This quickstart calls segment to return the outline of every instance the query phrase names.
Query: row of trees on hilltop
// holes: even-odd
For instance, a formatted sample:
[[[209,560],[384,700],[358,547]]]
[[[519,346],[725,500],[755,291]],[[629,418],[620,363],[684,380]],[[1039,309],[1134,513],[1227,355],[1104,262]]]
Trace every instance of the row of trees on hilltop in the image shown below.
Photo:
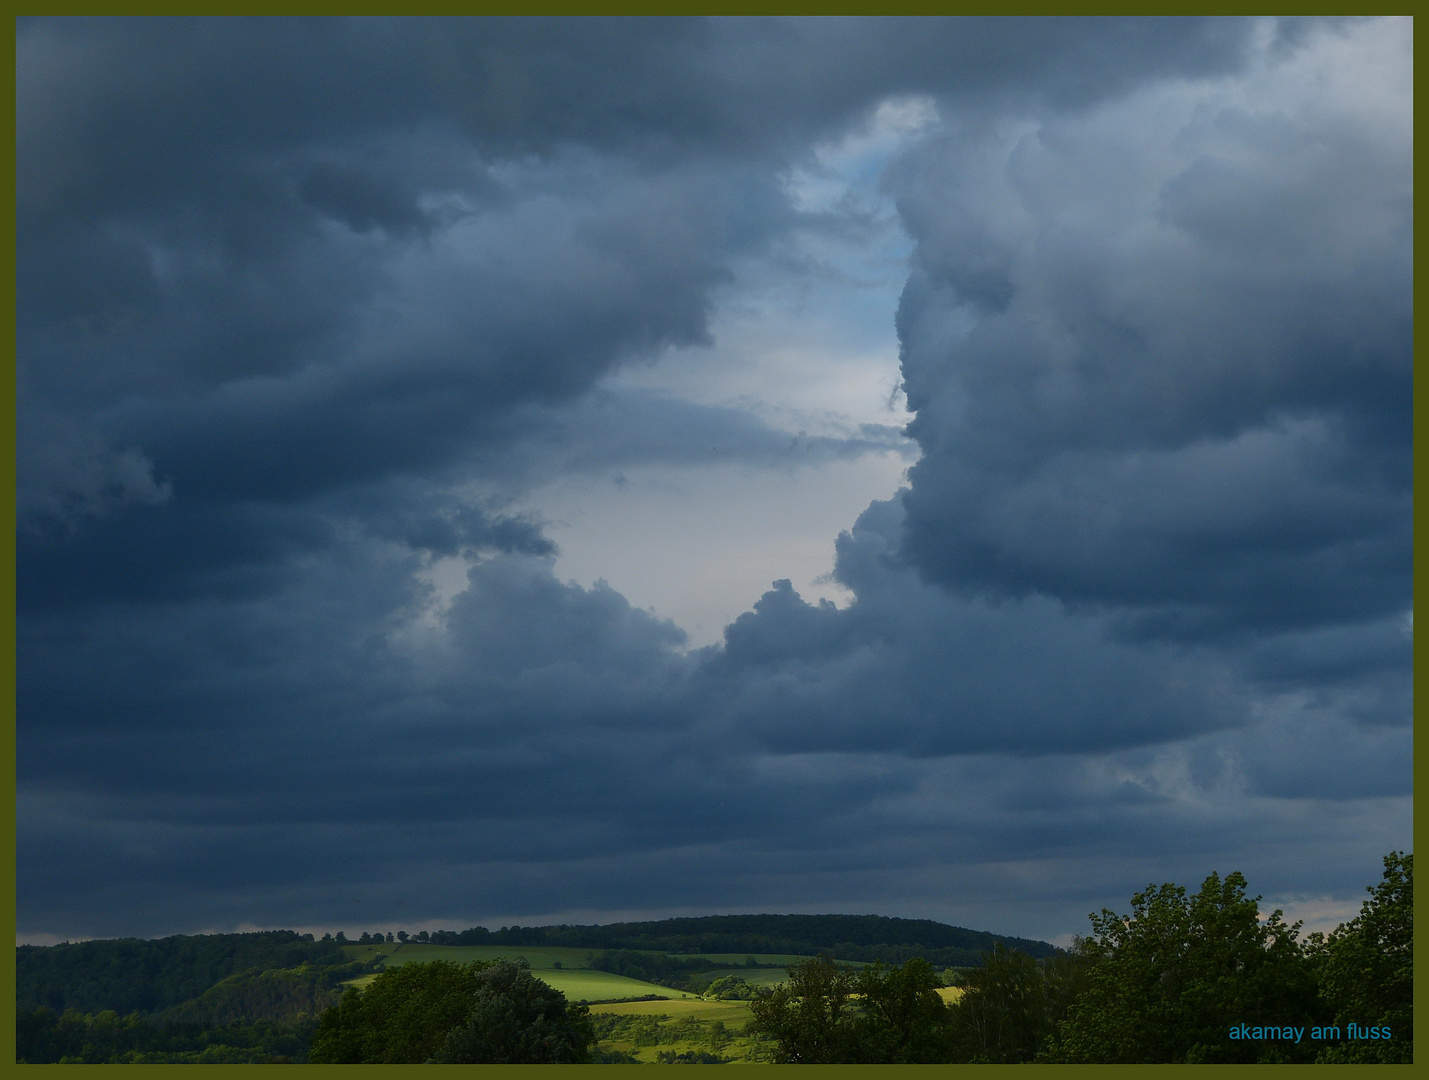
[[[1412,1061],[1412,856],[1395,852],[1385,857],[1384,877],[1356,918],[1328,936],[1313,934],[1303,941],[1278,911],[1263,919],[1240,874],[1209,876],[1195,895],[1171,883],[1134,895],[1130,915],[1105,910],[1092,918],[1093,933],[1067,954],[1041,959],[996,946],[981,967],[961,975],[963,994],[947,1006],[936,991],[943,981],[926,961],[912,960],[892,970],[880,964],[854,972],[823,956],[791,969],[790,981],[752,1003],[754,1030],[775,1041],[775,1061],[807,1063],[1190,1063],[1250,1062],[1407,1063]],[[1291,1026],[1302,1031],[1300,1038],[1234,1036],[1241,1024],[1254,1028]]]
[[[528,947],[573,947],[603,951],[640,950],[677,954],[769,954],[810,955],[828,952],[848,961],[897,963],[918,955],[938,966],[964,966],[978,963],[981,955],[999,942],[1040,958],[1056,951],[1050,943],[951,926],[929,920],[912,920],[869,915],[733,915],[696,917],[590,926],[511,926],[492,931],[479,926],[462,931],[421,932],[411,940],[444,945],[494,945]],[[407,940],[405,933],[397,933],[397,940]]]

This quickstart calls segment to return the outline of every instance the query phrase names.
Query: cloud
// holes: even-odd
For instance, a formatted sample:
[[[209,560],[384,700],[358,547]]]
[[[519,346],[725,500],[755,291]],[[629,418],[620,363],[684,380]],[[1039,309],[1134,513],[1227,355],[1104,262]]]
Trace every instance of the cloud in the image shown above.
[[[554,407],[538,406],[512,414],[509,422],[523,431],[485,465],[493,474],[510,474],[528,485],[558,474],[598,474],[643,465],[692,466],[731,463],[761,467],[795,469],[892,451],[909,460],[915,450],[898,425],[853,423],[840,416],[811,417],[832,433],[789,432],[742,407],[695,403],[664,392],[629,387],[599,388],[572,404]]]
[[[1022,125],[955,130],[912,151],[900,170],[900,208],[918,247],[899,311],[905,388],[922,457],[912,471],[906,551],[930,579],[967,594],[1054,597],[1118,613],[1128,633],[1189,638],[1358,622],[1400,613],[1407,603],[1410,565],[1408,458],[1412,343],[1410,128],[1395,124],[1400,103],[1357,92],[1358,74],[1333,67],[1338,37],[1371,30],[1319,30],[1331,44],[1284,59],[1266,58],[1250,77],[1193,90],[1158,84],[1090,113],[1048,115]],[[1385,82],[1405,79],[1407,56],[1398,42]]]
[[[627,911],[875,910],[1057,936],[1146,883],[1241,867],[1308,895],[1355,894],[1408,831],[1411,186],[1408,23],[1175,20],[142,21],[30,20],[17,33],[19,907],[21,932],[153,933],[244,924],[363,925]],[[783,575],[709,648],[605,584],[562,581],[546,523],[519,500],[551,479],[658,467],[788,470],[818,482],[827,463],[909,449],[897,430],[743,403],[712,375],[703,401],[613,378],[674,351],[697,367],[737,280],[773,281],[793,295],[830,275],[788,254],[802,230],[858,242],[869,208],[800,203],[798,184],[877,127],[880,106],[927,101],[881,183],[915,246],[896,322],[918,460],[903,491],[873,503],[833,545],[844,604],[806,603]],[[434,566],[467,568],[455,597],[438,595]]]
[[[135,448],[118,451],[64,418],[52,415],[25,417],[26,430],[17,437],[35,448],[24,464],[25,473],[17,478],[17,487],[23,495],[17,508],[19,520],[30,527],[39,519],[65,523],[73,527],[86,518],[106,516],[130,504],[160,506],[172,496],[172,482],[155,478],[153,462]]]
[[[730,674],[732,707],[777,751],[876,751],[936,755],[1000,752],[1037,755],[1177,740],[1199,731],[1243,722],[1242,707],[1226,688],[1227,675],[1218,659],[1117,644],[1098,619],[1066,612],[1058,602],[1036,597],[996,604],[965,602],[922,584],[915,570],[897,565],[901,501],[868,510],[853,531],[840,536],[835,576],[859,597],[847,609],[804,604],[784,581],[726,630],[724,652],[717,666]]]
[[[1239,22],[1198,22],[1175,28],[1136,22],[1017,28],[1017,50],[996,47],[1013,27],[994,22],[633,21],[616,28],[599,20],[351,21],[152,21],[34,20],[21,25],[17,47],[19,330],[24,412],[60,415],[106,445],[133,447],[172,480],[178,499],[295,499],[351,483],[444,467],[501,432],[500,417],[515,404],[576,400],[617,365],[668,346],[706,341],[711,289],[728,279],[728,259],[759,247],[798,218],[762,161],[776,144],[791,153],[874,110],[883,96],[907,89],[966,98],[1021,93],[1030,85],[1054,99],[1115,92],[1139,71],[1223,69],[1238,63],[1246,32]],[[27,462],[44,450],[30,439],[19,448],[29,487],[43,482]],[[771,49],[795,63],[764,64]]]

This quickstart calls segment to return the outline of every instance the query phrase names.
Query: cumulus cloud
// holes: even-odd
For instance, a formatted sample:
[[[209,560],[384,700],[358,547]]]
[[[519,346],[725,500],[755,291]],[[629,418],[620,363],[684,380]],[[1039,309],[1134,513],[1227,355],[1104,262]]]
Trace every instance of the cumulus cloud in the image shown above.
[[[1285,58],[1268,53],[1250,75],[1195,88],[1155,84],[1102,109],[995,128],[960,129],[924,144],[903,163],[899,205],[918,246],[899,312],[906,391],[922,458],[912,471],[906,551],[930,579],[967,594],[1052,596],[1117,612],[1135,635],[1189,637],[1368,621],[1404,610],[1410,570],[1408,450],[1412,353],[1410,127],[1401,124],[1403,100],[1361,93],[1359,69],[1338,67],[1341,35],[1384,33],[1378,28],[1322,29],[1326,47]],[[1394,41],[1382,79],[1403,87],[1409,71],[1405,41]]]
[[[1228,690],[1219,659],[1112,642],[1099,619],[1070,616],[1057,601],[1034,597],[1000,604],[968,603],[924,586],[912,568],[898,566],[891,555],[899,545],[902,506],[897,502],[871,508],[853,531],[840,537],[836,574],[859,598],[846,610],[804,604],[784,581],[728,628],[720,665],[731,674],[733,704],[775,749],[785,750],[895,751],[936,755],[999,752],[1034,755],[1175,740],[1206,729],[1243,722],[1243,706]]]

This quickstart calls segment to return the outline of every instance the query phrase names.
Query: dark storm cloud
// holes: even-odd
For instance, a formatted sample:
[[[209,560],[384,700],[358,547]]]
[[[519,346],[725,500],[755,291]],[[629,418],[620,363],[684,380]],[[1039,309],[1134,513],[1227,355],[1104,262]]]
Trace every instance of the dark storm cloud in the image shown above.
[[[1117,612],[1129,635],[1190,638],[1373,621],[1408,609],[1410,565],[1411,197],[1408,134],[1366,130],[1330,109],[1241,100],[1170,110],[1150,94],[1146,105],[1119,108],[1116,131],[1085,117],[1050,117],[1017,136],[970,129],[925,144],[902,166],[900,208],[919,247],[899,311],[905,387],[923,457],[912,471],[906,551],[928,577],[966,595],[1048,595]]]
[[[221,924],[265,908],[276,918],[333,918],[330,889],[347,881],[356,895],[378,900],[416,875],[430,876],[440,906],[455,910],[476,881],[487,898],[501,894],[489,879],[510,863],[517,903],[523,874],[561,862],[604,863],[753,836],[806,832],[812,822],[844,818],[888,788],[885,778],[751,776],[726,731],[702,731],[678,628],[637,610],[606,586],[587,590],[555,581],[546,562],[527,556],[499,556],[478,565],[440,628],[411,628],[402,613],[425,599],[413,584],[411,559],[358,548],[346,563],[304,575],[261,603],[193,602],[167,610],[98,609],[84,621],[31,623],[19,661],[28,674],[22,694],[23,889],[51,917],[105,931],[138,921],[155,931],[200,911]],[[160,889],[185,869],[201,889]],[[96,891],[77,887],[94,872],[112,883]]]
[[[536,150],[570,138],[657,155],[687,149],[787,153],[793,138],[821,137],[889,94],[932,93],[977,103],[1078,106],[1121,92],[1146,77],[1166,73],[1205,74],[1235,69],[1243,57],[1251,27],[1238,20],[964,20],[940,18],[883,20],[514,20],[443,27],[433,35],[437,82],[457,100],[469,103],[463,115],[480,137]]]
[[[234,507],[310,500],[334,489],[438,472],[528,435],[509,421],[517,405],[575,400],[618,363],[668,345],[704,341],[711,288],[728,278],[727,258],[764,242],[795,219],[763,158],[775,144],[789,157],[891,93],[920,91],[991,101],[1017,96],[1070,104],[1120,90],[1149,71],[1221,71],[1239,62],[1248,33],[1242,22],[1010,24],[994,22],[478,21],[42,20],[24,23],[16,40],[21,511],[62,519],[171,497],[169,514],[123,516],[115,547],[191,548]],[[240,567],[255,562],[255,545],[235,538],[231,554]],[[104,544],[102,523],[81,524]],[[795,62],[762,63],[775,52]]]
[[[968,604],[923,586],[914,570],[898,566],[889,556],[898,548],[902,518],[900,501],[870,507],[853,531],[840,536],[835,576],[859,597],[847,610],[805,604],[784,581],[726,629],[724,653],[715,666],[730,677],[730,706],[776,750],[896,751],[936,755],[1001,751],[1035,755],[1172,741],[1202,730],[1243,722],[1243,706],[1225,691],[1226,674],[1217,658],[1113,644],[1097,620],[1070,617],[1057,602],[1037,598],[994,605]]]
[[[520,402],[562,400],[581,392],[628,353],[703,339],[707,287],[725,276],[702,237],[714,224],[699,181],[612,187],[625,180],[589,170],[593,188],[580,197],[531,197],[522,206],[460,222],[425,247],[404,241],[374,246],[352,235],[298,241],[276,267],[255,270],[256,281],[231,266],[171,265],[174,320],[161,310],[135,328],[133,348],[143,361],[124,370],[124,349],[103,353],[118,364],[114,399],[93,416],[113,445],[139,444],[183,499],[301,498],[347,483],[443,466],[482,442],[489,421]],[[292,355],[277,362],[256,329],[231,337],[221,310],[231,305],[236,322],[263,307],[274,285],[291,286],[278,305],[298,308],[306,295],[322,330],[281,343]],[[193,355],[216,366],[209,386],[162,377]],[[60,401],[76,392],[53,371],[26,383],[36,396]],[[352,282],[351,265],[370,264],[362,286],[327,304]],[[220,309],[219,324],[195,327],[197,341],[182,333],[186,320],[208,318]],[[58,344],[43,342],[41,360]],[[266,309],[257,326],[278,316]]]
[[[1165,132],[1138,110],[1136,92],[1238,73],[1253,50],[1252,20],[38,21],[17,31],[19,461],[19,890],[22,932],[154,933],[211,927],[643,908],[889,903],[903,913],[996,920],[1023,861],[1060,865],[1062,895],[1090,895],[1076,858],[1140,887],[1132,851],[1256,856],[1307,832],[1308,806],[1406,792],[1408,175],[1394,140],[1246,108],[1196,109]],[[857,598],[843,609],[808,604],[779,582],[709,650],[606,586],[559,581],[541,525],[493,497],[569,472],[725,461],[779,468],[901,448],[881,427],[804,437],[736,410],[599,387],[616,368],[709,339],[709,316],[737,258],[761,255],[801,223],[778,174],[897,94],[933,95],[949,124],[887,179],[918,247],[898,318],[920,462],[907,493],[872,506],[838,542],[836,576]],[[1394,831],[1367,812],[1322,827],[1327,858]],[[1309,732],[1353,763],[1339,776],[1279,741]],[[447,604],[429,581],[436,560],[470,560],[466,588]],[[1294,29],[1272,48],[1292,56],[1320,31]],[[964,909],[946,898],[948,879],[967,880]]]
[[[555,911],[589,902],[616,909],[649,901],[648,881],[669,879],[662,903],[710,902],[682,877],[695,865],[728,879],[728,902],[796,903],[801,888],[826,896],[881,896],[878,874],[922,873],[931,847],[952,864],[1175,841],[1195,832],[1154,761],[1098,770],[1064,754],[1168,742],[1238,718],[1207,691],[1205,670],[1100,641],[1091,626],[1079,636],[1047,631],[1054,614],[1036,604],[975,611],[919,585],[913,571],[888,564],[897,503],[876,506],[841,544],[840,571],[861,597],[847,612],[806,606],[782,586],[728,630],[726,648],[682,656],[680,630],[632,607],[611,589],[558,583],[540,557],[501,554],[482,561],[439,625],[412,626],[409,614],[429,599],[411,576],[416,556],[360,546],[257,603],[207,602],[167,609],[93,609],[85,622],[32,623],[19,659],[28,676],[22,697],[22,891],[94,932],[119,932],[139,918],[156,932],[197,911],[217,926],[247,918],[337,920],[328,891],[337,886],[392,919],[418,879],[430,910]],[[1256,784],[1289,792],[1302,766],[1252,742]],[[908,756],[966,762],[949,781],[924,776]],[[1007,686],[1011,641],[1039,655],[1035,673],[1013,658],[1009,669],[1031,686]],[[927,639],[926,648],[878,648],[896,634]],[[1026,773],[1008,766],[1008,755],[1040,754]],[[79,886],[96,871],[108,882],[98,895]],[[173,880],[172,899],[155,904],[149,896]]]

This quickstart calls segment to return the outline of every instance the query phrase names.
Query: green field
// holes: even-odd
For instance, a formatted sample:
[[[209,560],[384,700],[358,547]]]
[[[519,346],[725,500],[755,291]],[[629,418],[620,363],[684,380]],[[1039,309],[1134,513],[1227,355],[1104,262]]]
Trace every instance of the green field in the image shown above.
[[[659,1054],[709,1053],[731,1062],[760,1059],[760,1048],[742,1035],[749,1013],[747,1002],[705,1001],[695,994],[591,968],[596,949],[552,947],[452,946],[411,943],[352,945],[343,947],[348,956],[367,962],[382,953],[384,969],[409,963],[442,960],[458,963],[523,957],[536,975],[575,1003],[606,1002],[592,1007],[592,1013],[660,1017],[660,1042],[637,1046],[628,1039],[602,1040],[601,1047],[631,1053],[642,1061],[657,1062]],[[748,954],[711,954],[700,957],[714,963],[739,964],[736,968],[716,969],[713,974],[738,976],[754,986],[771,987],[787,980],[787,966],[810,958],[788,954],[756,954],[756,963],[779,966],[745,967]],[[371,973],[348,983],[360,988],[370,984],[377,975]],[[654,1001],[618,1002],[625,998],[656,997]],[[643,1036],[647,1041],[653,1036],[647,1027]],[[668,955],[649,950],[650,955]]]
[[[693,997],[679,1000],[659,1001],[639,1001],[597,1004],[590,1006],[591,1014],[642,1015],[666,1015],[676,1019],[689,1016],[706,1021],[722,1020],[727,1024],[743,1027],[750,1014],[748,1002],[730,1001],[708,1001]]]
[[[695,1000],[615,1003],[591,1006],[591,1013],[600,1030],[614,1020],[619,1028],[597,1042],[600,1050],[624,1052],[642,1063],[657,1063],[684,1055],[707,1055],[727,1064],[751,1064],[769,1060],[770,1047],[767,1043],[746,1034],[750,1011],[748,1002]]]
[[[352,958],[369,961],[380,953],[384,955],[383,968],[435,960],[465,963],[477,960],[524,957],[538,976],[573,1002],[606,1002],[590,1006],[593,1018],[605,1017],[604,1023],[618,1026],[598,1043],[601,1050],[625,1053],[644,1063],[678,1060],[718,1061],[731,1064],[757,1063],[768,1059],[769,1045],[744,1033],[750,1014],[748,1002],[704,1000],[693,994],[589,968],[596,950],[573,948],[533,948],[490,946],[450,946],[409,943],[344,947]],[[745,967],[746,955],[705,955],[711,963],[739,964],[738,968],[718,969],[716,973],[736,975],[755,986],[773,986],[788,979],[786,966],[809,958],[783,954],[756,955],[756,963],[779,966]],[[611,999],[653,996],[661,1000],[616,1002]],[[361,988],[377,976],[370,974],[352,982]]]
[[[788,980],[787,969],[782,967],[777,968],[767,968],[745,969],[718,972],[719,975],[735,975],[744,980],[752,986],[763,987],[771,987]]]
[[[523,957],[545,981],[566,993],[570,1001],[595,1001],[652,994],[671,999],[690,998],[698,996],[643,981],[592,970],[591,963],[600,950],[564,947],[479,946],[449,946],[411,942],[389,944],[345,945],[344,950],[350,957],[367,962],[381,953],[383,969],[413,962],[444,960],[457,963]],[[744,967],[751,954],[673,954],[652,950],[637,950],[648,955],[677,955],[682,959],[696,957],[714,964],[734,964],[738,967],[711,970],[712,976],[736,975],[755,987],[772,987],[787,980],[787,967],[812,958],[793,954],[753,954],[757,967]],[[365,986],[376,976],[368,975],[351,981],[350,985]],[[860,962],[841,962],[853,967],[867,966]],[[597,975],[607,984],[598,988],[595,979]]]
[[[569,1001],[576,1002],[609,1001],[613,999],[656,995],[676,1001],[685,999],[699,1000],[695,995],[659,985],[605,972],[590,970],[542,970],[538,977],[564,994]]]
[[[588,968],[593,958],[603,951],[589,948],[501,946],[454,946],[426,944],[411,941],[404,943],[342,946],[350,958],[366,961],[379,954],[386,955],[385,966],[393,966],[416,959],[447,959],[455,962],[521,956],[526,957],[533,970],[552,968],[558,963],[564,968]],[[677,956],[682,959],[694,958],[709,961],[711,965],[734,964],[739,966],[722,973],[741,975],[751,982],[761,969],[743,967],[750,954],[677,954],[651,950],[630,950],[654,956]],[[753,954],[754,960],[766,970],[782,971],[789,966],[812,958],[808,956],[788,954]],[[863,966],[860,962],[849,966]]]
[[[572,1002],[600,1001],[654,995],[667,1000],[700,1000],[694,995],[659,985],[588,968],[592,950],[569,948],[531,948],[492,946],[448,946],[407,943],[390,945],[347,946],[346,951],[355,958],[366,961],[381,953],[387,957],[382,963],[384,969],[406,964],[442,960],[458,963],[505,958],[525,958],[540,979],[560,991]],[[353,980],[348,984],[361,988],[372,982],[376,975],[372,974]]]

